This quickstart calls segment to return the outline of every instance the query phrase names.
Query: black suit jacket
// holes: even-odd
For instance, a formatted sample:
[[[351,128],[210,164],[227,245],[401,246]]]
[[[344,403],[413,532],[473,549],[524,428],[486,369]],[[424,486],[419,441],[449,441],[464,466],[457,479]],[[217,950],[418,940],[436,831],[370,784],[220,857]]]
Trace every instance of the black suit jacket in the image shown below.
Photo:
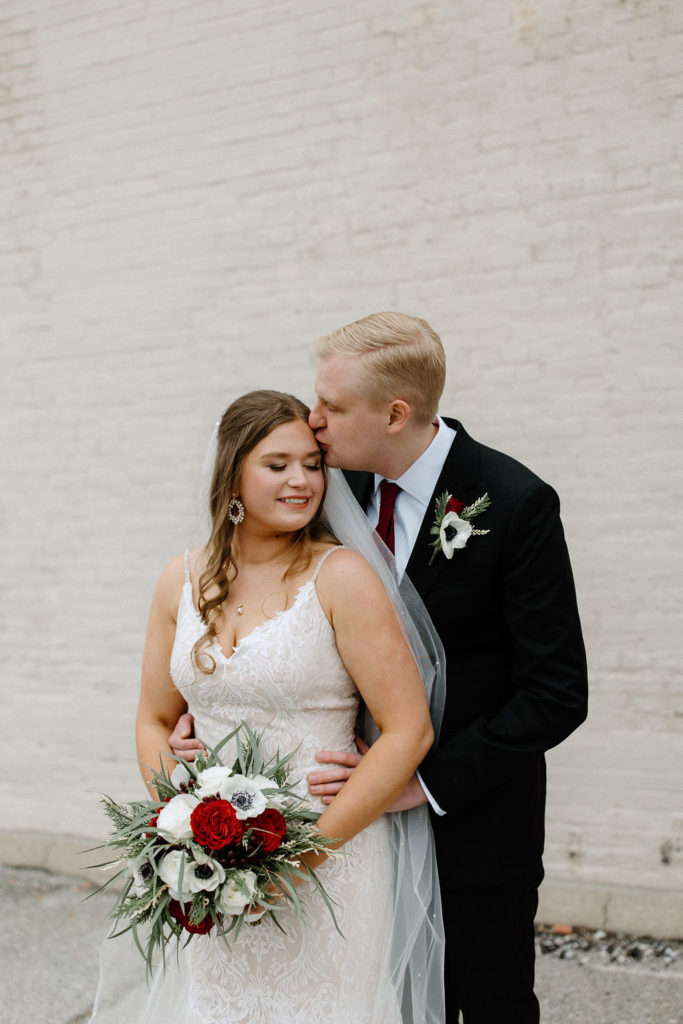
[[[423,779],[446,816],[432,815],[442,888],[500,885],[520,876],[540,884],[544,835],[545,783],[544,751],[559,743],[585,719],[587,707],[587,669],[573,579],[559,514],[559,500],[554,490],[519,462],[472,439],[458,421],[445,420],[458,431],[436,487],[406,570],[425,603],[444,646],[447,660],[447,699],[439,744],[420,766]],[[490,533],[472,537],[449,561],[440,551],[430,567],[435,498],[446,491],[467,505],[487,492],[492,504],[472,524]],[[363,508],[367,504],[373,480],[371,473],[347,473],[347,478]]]

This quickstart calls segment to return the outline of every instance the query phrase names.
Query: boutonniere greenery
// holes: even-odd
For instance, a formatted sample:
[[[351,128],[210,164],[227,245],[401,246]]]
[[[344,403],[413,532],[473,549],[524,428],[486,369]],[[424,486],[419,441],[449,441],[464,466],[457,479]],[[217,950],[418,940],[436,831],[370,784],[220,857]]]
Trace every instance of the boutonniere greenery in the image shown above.
[[[451,559],[455,550],[464,549],[471,536],[488,534],[490,530],[475,529],[470,521],[490,507],[491,503],[487,492],[467,506],[446,491],[436,500],[435,522],[430,532],[435,538],[432,542],[433,552],[428,565],[431,565],[439,551],[443,552],[447,559]]]

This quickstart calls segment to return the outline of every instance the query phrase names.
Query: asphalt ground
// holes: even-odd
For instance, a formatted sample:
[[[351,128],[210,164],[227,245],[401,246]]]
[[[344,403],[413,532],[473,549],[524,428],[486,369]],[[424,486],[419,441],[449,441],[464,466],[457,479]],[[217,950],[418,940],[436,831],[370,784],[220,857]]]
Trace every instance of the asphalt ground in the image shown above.
[[[94,887],[81,879],[37,870],[0,867],[0,1024],[86,1024],[98,981],[99,946],[105,933],[111,899],[102,895],[83,901]],[[537,963],[537,987],[543,1024],[683,1024],[683,955],[680,944],[670,943],[662,953],[662,943],[645,940],[636,943],[599,934],[593,942],[588,932],[566,937],[541,933]],[[491,930],[491,956],[505,956],[505,936]],[[548,952],[540,952],[544,942]]]

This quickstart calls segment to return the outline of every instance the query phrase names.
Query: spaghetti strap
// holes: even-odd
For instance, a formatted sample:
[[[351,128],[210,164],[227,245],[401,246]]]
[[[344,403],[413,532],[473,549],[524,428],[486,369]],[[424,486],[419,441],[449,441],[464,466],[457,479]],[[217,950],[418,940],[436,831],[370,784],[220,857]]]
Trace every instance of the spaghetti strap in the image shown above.
[[[315,583],[320,570],[327,557],[335,551],[343,548],[343,545],[338,545],[329,549],[323,553],[316,566],[313,574],[309,581]]]
[[[185,582],[188,583],[190,582],[189,564],[189,549],[186,549],[184,555],[185,577]]]

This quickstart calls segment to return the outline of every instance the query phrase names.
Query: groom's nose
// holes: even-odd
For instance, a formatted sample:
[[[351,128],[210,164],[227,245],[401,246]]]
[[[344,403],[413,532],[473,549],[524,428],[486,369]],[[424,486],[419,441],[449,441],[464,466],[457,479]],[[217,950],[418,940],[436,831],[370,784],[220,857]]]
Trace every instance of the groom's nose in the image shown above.
[[[309,426],[314,430],[319,429],[325,425],[325,420],[322,403],[318,400],[314,405],[309,415],[309,420],[308,418]]]

